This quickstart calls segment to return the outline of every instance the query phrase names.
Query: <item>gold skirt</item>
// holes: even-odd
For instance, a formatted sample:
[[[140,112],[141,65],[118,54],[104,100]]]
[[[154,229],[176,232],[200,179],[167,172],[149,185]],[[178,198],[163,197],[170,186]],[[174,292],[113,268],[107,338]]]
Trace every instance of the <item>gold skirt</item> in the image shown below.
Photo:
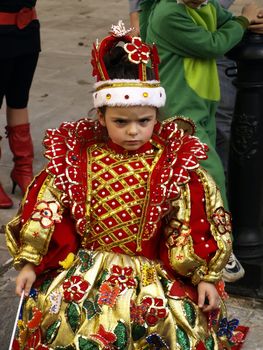
[[[169,276],[159,263],[140,256],[129,256],[110,252],[92,251],[81,249],[69,268],[61,272],[53,278],[47,276],[45,280],[37,287],[31,290],[30,296],[24,302],[21,318],[18,322],[18,331],[16,340],[18,349],[87,350],[112,349],[124,350],[137,349],[206,350],[230,349],[227,334],[221,331],[219,336],[219,326],[225,318],[225,311],[223,302],[220,310],[207,314],[203,313],[197,305],[197,293],[195,288],[176,278]]]

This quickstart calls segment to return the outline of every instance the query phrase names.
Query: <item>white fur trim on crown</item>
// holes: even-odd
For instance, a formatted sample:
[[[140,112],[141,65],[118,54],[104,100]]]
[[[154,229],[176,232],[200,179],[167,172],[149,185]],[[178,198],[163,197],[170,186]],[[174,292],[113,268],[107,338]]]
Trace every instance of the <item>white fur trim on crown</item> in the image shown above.
[[[102,81],[95,84],[95,91],[93,94],[94,107],[96,108],[104,106],[152,106],[158,108],[164,106],[166,98],[165,90],[160,86],[160,82],[156,80],[149,81],[131,80],[117,79],[112,80]]]

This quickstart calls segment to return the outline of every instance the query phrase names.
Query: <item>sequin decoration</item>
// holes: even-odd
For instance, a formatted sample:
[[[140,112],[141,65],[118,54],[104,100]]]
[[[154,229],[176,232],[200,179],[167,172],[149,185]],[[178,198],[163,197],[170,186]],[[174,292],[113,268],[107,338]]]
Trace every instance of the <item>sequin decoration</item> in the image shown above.
[[[79,350],[88,350],[86,349],[93,350],[99,350],[100,348],[98,344],[94,341],[86,338],[86,337],[81,336],[79,337],[78,338],[78,346]]]
[[[85,250],[80,250],[78,254],[81,262],[81,266],[80,271],[81,272],[83,273],[87,271],[93,266],[94,262],[94,261],[92,253],[89,253]]]
[[[137,341],[143,337],[144,337],[147,331],[147,328],[143,326],[137,324],[133,324],[135,325],[132,325],[132,339],[135,341]]]
[[[128,341],[128,334],[127,327],[124,322],[125,321],[119,320],[117,325],[114,330],[114,334],[115,334],[117,338],[113,345],[118,349],[123,350],[126,348]]]
[[[66,275],[66,279],[68,279],[72,276],[73,276],[76,271],[76,266],[73,265],[68,271]]]
[[[212,216],[212,219],[219,233],[222,234],[222,235],[227,233],[231,234],[232,230],[231,220],[231,216],[229,212],[225,211],[226,210],[222,207],[221,207],[217,209],[216,210]]]
[[[239,320],[237,319],[233,319],[229,321],[228,322],[227,318],[223,318],[220,322],[219,325],[219,329],[217,333],[218,336],[221,337],[225,336],[229,339],[232,337],[233,333],[233,331],[237,328],[239,324]]]
[[[166,343],[160,335],[156,333],[153,333],[146,337],[147,343],[154,346],[154,349],[158,350],[161,349],[169,349],[168,345]]]
[[[183,328],[177,326],[176,328],[177,344],[179,345],[180,349],[185,350],[190,350],[191,348],[191,346],[189,338],[187,334],[184,330]]]
[[[56,350],[76,350],[76,347],[73,345],[69,345],[67,346],[59,346],[54,349]]]
[[[28,321],[27,326],[27,328],[31,330],[34,330],[40,325],[42,317],[42,312],[37,307],[33,307],[32,312],[33,313],[32,318]]]
[[[131,300],[130,307],[130,314],[131,322],[135,324],[143,325],[145,323],[145,319],[144,319],[146,311],[147,311],[147,306],[143,304],[137,306],[133,300]]]
[[[214,340],[212,336],[211,336],[205,341],[206,349],[209,350],[214,350],[214,346],[215,346]]]
[[[29,297],[35,299],[36,298],[38,293],[36,289],[35,288],[31,288],[29,293]]]
[[[61,294],[58,290],[53,290],[55,291],[52,291],[49,297],[51,304],[51,308],[50,306],[49,312],[52,314],[57,314],[59,312],[61,304],[62,299],[62,295]]]
[[[143,264],[141,268],[142,276],[142,284],[143,286],[147,286],[155,282],[156,279],[155,274],[155,270],[153,266],[147,264]]]
[[[47,344],[51,344],[55,339],[57,335],[61,322],[61,319],[59,319],[56,321],[47,328],[46,335],[46,342]]]
[[[108,349],[112,348],[113,341],[114,342],[115,342],[117,338],[115,334],[109,331],[106,331],[103,325],[101,324],[100,323],[99,328],[97,334],[93,334],[89,337],[91,338],[99,343],[103,349]]]
[[[41,285],[39,289],[39,292],[45,294],[47,291],[52,282],[52,280],[50,279],[48,279],[44,281]]]
[[[117,298],[120,292],[120,289],[118,285],[115,285],[113,286],[106,282],[105,282],[100,286],[99,291],[98,305],[107,305],[112,308],[113,308],[116,303]]]
[[[86,299],[83,304],[83,307],[86,312],[86,316],[89,321],[91,319],[98,314],[101,314],[102,311],[100,305],[99,307],[98,302],[97,300],[93,301],[90,299]]]
[[[80,323],[80,319],[81,315],[80,308],[78,304],[74,302],[71,303],[70,302],[65,311],[65,314],[67,318],[69,324],[74,334],[76,332],[79,327]]]
[[[187,299],[183,301],[183,306],[184,312],[187,320],[193,329],[195,327],[196,319],[196,311],[193,304],[188,300]]]
[[[36,330],[32,333],[27,341],[25,346],[24,349],[45,350],[49,350],[49,347],[43,344],[42,343],[42,339],[41,341],[42,336],[41,335],[41,331],[39,327],[37,330]]]

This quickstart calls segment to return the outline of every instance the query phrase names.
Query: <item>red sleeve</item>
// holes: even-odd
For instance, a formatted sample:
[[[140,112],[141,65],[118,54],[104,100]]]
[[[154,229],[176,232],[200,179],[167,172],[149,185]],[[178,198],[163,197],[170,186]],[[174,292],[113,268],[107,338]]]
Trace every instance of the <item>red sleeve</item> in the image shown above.
[[[35,205],[37,201],[37,197],[42,186],[48,175],[48,173],[44,170],[34,178],[34,180],[30,186],[27,194],[23,201],[24,202],[22,207],[21,216],[21,222],[22,224],[27,221],[30,217],[34,209]]]
[[[191,213],[190,220],[191,236],[193,240],[193,245],[195,253],[196,254],[203,259],[210,261],[217,249],[218,249],[217,244],[211,233],[210,228],[210,224],[207,217],[205,205],[205,195],[203,186],[197,174],[194,171],[191,175],[191,179],[189,183],[189,187],[191,195]]]
[[[191,179],[188,184],[190,192],[190,197],[191,209],[189,226],[191,231],[190,234],[192,238],[194,251],[200,258],[204,259],[208,262],[211,260],[218,248],[216,242],[211,233],[210,228],[209,218],[207,216],[206,210],[205,195],[203,185],[200,181],[198,176],[195,172],[191,172]],[[160,244],[160,257],[163,262],[168,269],[172,268],[171,267],[169,259],[169,249],[166,244],[165,233],[163,233],[162,238]]]
[[[49,246],[47,254],[42,258],[40,265],[36,266],[35,269],[37,276],[46,270],[53,269],[57,269],[59,266],[59,261],[63,261],[67,256],[71,252],[75,254],[79,246],[79,236],[76,232],[73,220],[69,215],[65,215],[60,223],[56,224]]]
[[[69,212],[66,209],[63,214],[62,222],[56,224],[55,228],[50,241],[48,251],[46,255],[42,259],[40,265],[36,266],[35,269],[37,276],[46,270],[53,269],[57,269],[59,266],[59,261],[63,261],[67,256],[71,252],[76,253],[79,245],[79,236],[76,232],[73,219],[70,216]],[[21,210],[21,224],[27,221],[31,216],[37,201],[37,197],[42,186],[48,175],[44,169],[40,174],[36,176],[33,182],[30,187]]]

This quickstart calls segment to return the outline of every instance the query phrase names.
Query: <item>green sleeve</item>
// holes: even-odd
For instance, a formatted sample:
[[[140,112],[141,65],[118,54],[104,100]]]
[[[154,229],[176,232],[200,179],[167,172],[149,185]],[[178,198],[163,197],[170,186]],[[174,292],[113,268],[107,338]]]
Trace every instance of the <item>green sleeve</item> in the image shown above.
[[[220,5],[219,1],[210,0],[210,3],[215,7],[217,15],[217,27],[219,28],[223,25],[228,21],[234,18],[233,14],[231,12]]]
[[[242,25],[232,18],[231,14],[224,11],[219,15],[222,22],[225,15],[225,22],[213,32],[209,31],[202,26],[197,25],[187,11],[184,5],[175,3],[171,1],[165,1],[165,6],[156,6],[150,17],[148,28],[148,41],[155,41],[159,47],[166,51],[185,57],[207,58],[208,59],[219,57],[223,55],[239,42],[242,38],[244,33],[244,29]]]
[[[143,41],[146,41],[146,36],[148,24],[148,20],[152,9],[154,7],[154,3],[158,2],[159,1],[151,0],[141,0],[140,3],[139,22],[140,20],[140,34]]]
[[[217,13],[217,25],[219,29],[223,24],[224,24],[230,19],[231,19],[237,22],[245,29],[249,26],[249,22],[247,18],[243,16],[239,16],[235,17],[232,13],[220,5],[220,3],[216,1],[212,0],[210,0],[210,1],[216,9]]]

